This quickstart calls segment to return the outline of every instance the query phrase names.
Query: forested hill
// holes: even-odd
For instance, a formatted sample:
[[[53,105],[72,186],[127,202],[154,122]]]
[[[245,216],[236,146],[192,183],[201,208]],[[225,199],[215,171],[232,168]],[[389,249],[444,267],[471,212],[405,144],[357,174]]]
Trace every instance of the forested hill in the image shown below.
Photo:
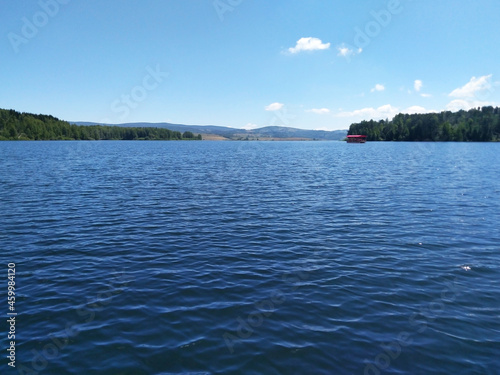
[[[196,136],[191,132],[187,131],[183,133],[162,128],[146,127],[127,127],[105,126],[96,125],[94,126],[83,126],[73,125],[49,115],[39,115],[27,113],[21,113],[14,110],[8,110],[0,109],[0,140],[183,140],[200,140],[202,136]]]
[[[391,121],[384,120],[376,121],[364,121],[360,123],[355,123],[350,126],[348,135],[367,135],[367,141],[475,141],[479,142],[494,141],[500,141],[500,108],[489,106],[465,111],[453,112],[447,111],[439,113],[421,114],[399,114]]]

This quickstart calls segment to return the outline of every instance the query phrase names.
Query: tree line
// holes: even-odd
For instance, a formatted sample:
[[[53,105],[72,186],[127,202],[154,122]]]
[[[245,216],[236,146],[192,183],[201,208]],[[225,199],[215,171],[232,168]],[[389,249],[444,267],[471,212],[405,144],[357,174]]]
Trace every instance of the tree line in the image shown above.
[[[500,108],[487,106],[485,107],[472,109],[468,111],[461,110],[457,112],[446,111],[439,113],[417,114],[398,114],[391,121],[387,120],[376,121],[372,120],[352,124],[349,129],[348,135],[367,135],[367,141],[453,141],[457,142],[470,141],[477,142],[500,141]]]
[[[202,140],[201,134],[197,135],[189,131],[183,133],[162,128],[146,127],[126,127],[97,125],[87,126],[74,125],[49,115],[25,113],[21,113],[14,110],[8,110],[0,109],[0,140]]]

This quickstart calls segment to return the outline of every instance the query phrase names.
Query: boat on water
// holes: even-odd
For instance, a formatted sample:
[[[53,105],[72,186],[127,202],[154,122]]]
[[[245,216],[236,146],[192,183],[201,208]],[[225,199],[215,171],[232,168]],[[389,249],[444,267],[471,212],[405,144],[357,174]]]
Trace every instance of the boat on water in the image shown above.
[[[349,143],[366,143],[366,140],[367,136],[365,135],[348,135],[346,140],[348,144]]]

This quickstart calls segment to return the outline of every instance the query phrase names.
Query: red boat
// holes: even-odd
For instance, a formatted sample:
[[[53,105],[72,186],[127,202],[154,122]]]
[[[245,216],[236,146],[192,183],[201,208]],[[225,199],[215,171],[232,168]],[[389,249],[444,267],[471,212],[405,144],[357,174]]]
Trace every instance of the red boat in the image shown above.
[[[365,135],[348,135],[347,138],[347,143],[366,143],[366,140],[367,136]]]

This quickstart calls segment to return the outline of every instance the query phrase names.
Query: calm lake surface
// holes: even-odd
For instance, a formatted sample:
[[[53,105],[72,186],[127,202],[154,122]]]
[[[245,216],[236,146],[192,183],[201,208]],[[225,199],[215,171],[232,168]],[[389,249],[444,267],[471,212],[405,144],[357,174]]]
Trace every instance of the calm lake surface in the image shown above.
[[[7,323],[0,338],[4,355],[0,373],[5,374],[361,374],[500,374],[500,143],[371,143],[356,145],[333,142],[0,142],[0,259],[4,272],[0,313],[7,319],[7,263],[16,263],[16,370],[7,366]]]

